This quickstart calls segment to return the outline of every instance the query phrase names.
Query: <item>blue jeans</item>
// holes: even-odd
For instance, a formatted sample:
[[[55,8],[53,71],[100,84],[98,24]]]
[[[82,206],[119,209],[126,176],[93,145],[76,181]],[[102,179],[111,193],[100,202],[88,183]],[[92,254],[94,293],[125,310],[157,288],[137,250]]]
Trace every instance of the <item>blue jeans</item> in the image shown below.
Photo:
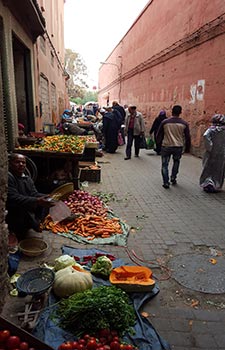
[[[169,183],[169,172],[168,168],[171,156],[172,154],[173,159],[173,163],[171,175],[171,179],[175,180],[179,171],[180,160],[182,156],[183,148],[184,147],[162,147],[161,150],[162,167],[161,170],[164,185]]]

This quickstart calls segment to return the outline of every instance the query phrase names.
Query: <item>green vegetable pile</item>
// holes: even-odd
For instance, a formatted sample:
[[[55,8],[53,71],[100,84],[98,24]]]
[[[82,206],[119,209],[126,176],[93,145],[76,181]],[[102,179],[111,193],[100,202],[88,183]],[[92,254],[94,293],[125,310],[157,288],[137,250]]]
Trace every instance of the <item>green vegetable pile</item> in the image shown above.
[[[91,273],[102,276],[102,277],[107,278],[108,278],[111,272],[113,267],[112,266],[112,261],[106,256],[101,256],[97,258],[96,262],[92,265],[91,269]]]
[[[67,299],[63,299],[59,302],[58,307],[53,315],[59,318],[59,326],[69,331],[74,335],[79,336],[84,333],[94,334],[100,330],[105,328],[117,331],[120,336],[126,332],[131,330],[135,323],[136,318],[134,309],[127,294],[120,289],[113,286],[99,286],[99,287],[79,293],[76,293]]]

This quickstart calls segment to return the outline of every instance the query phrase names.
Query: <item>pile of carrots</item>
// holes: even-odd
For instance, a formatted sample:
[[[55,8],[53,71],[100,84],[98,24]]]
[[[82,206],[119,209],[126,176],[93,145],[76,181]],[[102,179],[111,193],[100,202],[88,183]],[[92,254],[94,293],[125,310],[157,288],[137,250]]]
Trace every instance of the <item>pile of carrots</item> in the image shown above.
[[[114,234],[122,234],[122,229],[120,223],[119,218],[106,218],[102,216],[92,215],[87,215],[83,217],[76,218],[72,220],[64,220],[58,223],[53,222],[49,214],[45,219],[42,225],[42,229],[46,229],[50,230],[54,233],[68,233],[68,232],[87,238],[87,240],[92,240],[96,238],[108,238]]]

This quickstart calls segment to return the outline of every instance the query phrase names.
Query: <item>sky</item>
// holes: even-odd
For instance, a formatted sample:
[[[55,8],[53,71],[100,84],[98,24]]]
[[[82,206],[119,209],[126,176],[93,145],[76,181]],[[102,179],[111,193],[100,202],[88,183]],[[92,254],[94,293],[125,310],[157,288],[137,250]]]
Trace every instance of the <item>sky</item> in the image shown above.
[[[98,71],[100,67],[100,62],[104,62],[114,48],[126,33],[149,1],[150,0],[66,0],[64,7],[64,26],[65,48],[70,49],[80,54],[87,68],[88,76],[88,83],[91,90],[94,86],[98,86]]]

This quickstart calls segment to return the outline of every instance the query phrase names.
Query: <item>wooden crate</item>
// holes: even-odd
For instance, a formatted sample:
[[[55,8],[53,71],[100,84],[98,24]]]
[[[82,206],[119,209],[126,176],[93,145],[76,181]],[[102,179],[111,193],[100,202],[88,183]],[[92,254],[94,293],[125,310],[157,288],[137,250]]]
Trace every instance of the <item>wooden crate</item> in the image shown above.
[[[34,348],[37,350],[53,350],[53,348],[39,340],[39,339],[31,335],[31,334],[5,319],[6,318],[0,317],[0,330],[2,330],[6,329],[10,331],[11,335],[13,335],[18,336],[21,340],[22,341],[28,342],[30,347]]]

